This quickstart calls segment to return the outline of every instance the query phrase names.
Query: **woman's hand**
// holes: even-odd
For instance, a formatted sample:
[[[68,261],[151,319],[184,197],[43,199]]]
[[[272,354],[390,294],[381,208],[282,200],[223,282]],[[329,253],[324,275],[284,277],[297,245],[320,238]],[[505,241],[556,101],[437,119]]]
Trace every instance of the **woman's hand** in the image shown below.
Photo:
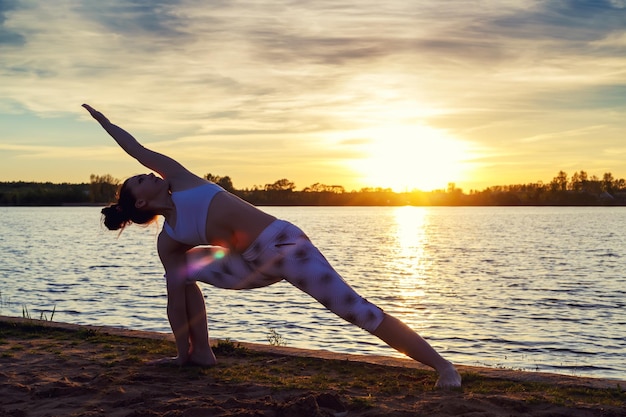
[[[86,109],[91,115],[91,116],[101,124],[110,124],[110,121],[100,112],[96,110],[87,104],[83,104],[82,107]]]

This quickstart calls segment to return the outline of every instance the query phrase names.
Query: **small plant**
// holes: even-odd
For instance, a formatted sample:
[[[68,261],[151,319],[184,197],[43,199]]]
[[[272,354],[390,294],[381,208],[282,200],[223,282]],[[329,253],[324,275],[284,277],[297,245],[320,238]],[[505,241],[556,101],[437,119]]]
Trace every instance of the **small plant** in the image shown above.
[[[31,318],[30,314],[26,305],[23,305],[22,308],[22,317],[27,319],[31,319]]]
[[[266,336],[268,341],[271,346],[286,346],[286,342],[281,334],[278,333],[275,329],[271,328],[269,331],[268,335]]]
[[[220,339],[214,349],[216,353],[233,355],[240,354],[247,354],[247,349],[239,344],[232,341],[232,340],[228,338],[226,339]]]
[[[56,310],[56,305],[54,305],[54,306],[49,319],[48,320],[47,314],[43,311],[41,311],[39,316],[39,320],[46,321],[52,321]],[[26,305],[22,305],[22,317],[26,319],[32,319],[31,315]]]
[[[40,314],[40,320],[48,321],[52,321],[56,310],[56,305],[54,305],[49,319],[48,319],[46,314],[42,311]]]

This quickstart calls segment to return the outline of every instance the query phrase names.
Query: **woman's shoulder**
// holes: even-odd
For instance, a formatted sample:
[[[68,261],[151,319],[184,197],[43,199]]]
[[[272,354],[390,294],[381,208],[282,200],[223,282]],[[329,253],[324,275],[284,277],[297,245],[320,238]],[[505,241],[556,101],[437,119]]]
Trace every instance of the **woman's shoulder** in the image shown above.
[[[168,180],[171,192],[174,193],[196,188],[207,184],[211,184],[209,181],[193,174],[189,173],[189,175],[182,175],[169,177]]]

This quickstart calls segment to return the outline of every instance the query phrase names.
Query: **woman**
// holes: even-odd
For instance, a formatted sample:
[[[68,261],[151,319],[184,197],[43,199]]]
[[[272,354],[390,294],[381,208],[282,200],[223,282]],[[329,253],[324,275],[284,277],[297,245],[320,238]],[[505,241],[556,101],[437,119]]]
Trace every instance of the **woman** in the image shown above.
[[[266,286],[284,279],[315,298],[336,314],[373,334],[395,349],[439,371],[438,388],[453,388],[461,386],[461,378],[453,365],[442,357],[419,335],[400,321],[358,295],[339,275],[300,229],[288,222],[279,220],[251,205],[215,184],[193,174],[173,159],[143,147],[132,135],[109,121],[103,114],[85,104],[83,106],[113,138],[123,150],[143,165],[159,174],[137,175],[126,180],[120,189],[117,203],[103,209],[105,225],[112,230],[118,230],[132,223],[144,224],[155,220],[157,215],[163,215],[166,221],[157,241],[158,253],[165,270],[168,301],[167,309],[168,317],[175,338],[178,357],[157,362],[173,361],[178,364],[212,365],[217,362],[209,344],[207,319],[203,296],[196,282],[201,281],[221,288],[244,289]],[[206,245],[225,249],[217,253]]]

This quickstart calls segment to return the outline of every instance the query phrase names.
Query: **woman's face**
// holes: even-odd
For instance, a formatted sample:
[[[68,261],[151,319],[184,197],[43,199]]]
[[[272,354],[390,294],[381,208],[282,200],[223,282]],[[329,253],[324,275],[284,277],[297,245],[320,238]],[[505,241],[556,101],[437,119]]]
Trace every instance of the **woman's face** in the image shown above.
[[[148,202],[160,196],[164,189],[167,190],[167,185],[164,180],[152,174],[143,174],[132,177],[128,180],[127,186],[130,187],[130,191],[137,201],[136,206],[140,208]]]

